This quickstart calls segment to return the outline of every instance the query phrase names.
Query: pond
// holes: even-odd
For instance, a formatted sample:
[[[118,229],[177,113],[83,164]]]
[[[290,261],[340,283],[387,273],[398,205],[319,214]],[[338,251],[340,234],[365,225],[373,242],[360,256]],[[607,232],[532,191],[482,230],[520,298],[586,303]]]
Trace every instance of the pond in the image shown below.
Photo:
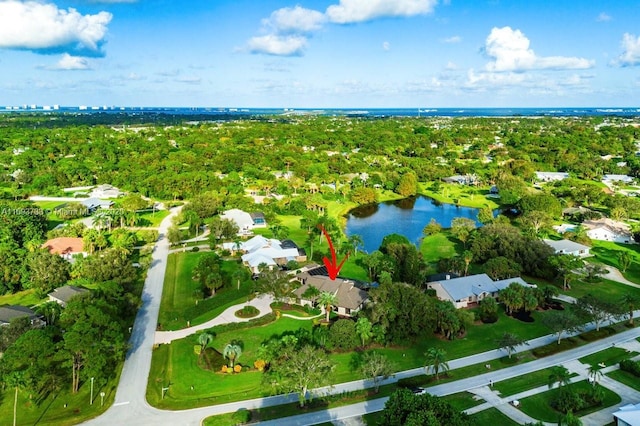
[[[364,242],[364,249],[369,253],[379,248],[383,238],[387,235],[394,233],[406,236],[410,241],[419,246],[423,229],[433,217],[444,228],[450,227],[453,219],[457,217],[462,217],[475,220],[479,227],[481,225],[477,221],[478,209],[439,203],[430,198],[420,196],[389,202],[361,206],[351,210],[347,216],[347,222],[345,231],[347,235],[357,234],[361,236]]]

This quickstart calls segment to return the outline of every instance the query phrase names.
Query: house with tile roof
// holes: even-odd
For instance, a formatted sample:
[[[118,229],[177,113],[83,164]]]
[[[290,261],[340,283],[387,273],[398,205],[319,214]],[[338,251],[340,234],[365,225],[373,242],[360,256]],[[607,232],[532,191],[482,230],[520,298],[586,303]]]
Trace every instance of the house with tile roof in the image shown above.
[[[586,232],[588,237],[594,240],[609,241],[627,244],[631,244],[636,242],[633,237],[630,226],[623,222],[613,220],[609,218],[603,218],[595,220],[585,220],[582,224],[587,230]]]
[[[442,300],[449,300],[458,308],[465,308],[472,304],[477,303],[488,297],[495,298],[499,297],[499,292],[508,287],[512,282],[527,287],[536,287],[536,286],[525,282],[522,278],[517,277],[494,281],[486,274],[479,274],[464,277],[454,278],[446,278],[442,280],[427,283],[427,288],[435,290],[437,297]]]
[[[41,248],[48,250],[51,254],[57,254],[69,261],[73,261],[74,257],[79,255],[84,257],[88,256],[84,249],[83,239],[74,237],[59,237],[57,238],[51,239],[42,244]]]
[[[310,298],[304,295],[310,287],[316,288],[320,293],[327,292],[334,294],[336,298],[335,312],[343,316],[353,316],[362,308],[369,298],[368,293],[357,286],[355,281],[341,278],[331,279],[325,275],[317,275],[312,271],[307,271],[297,275],[296,278],[302,285],[294,291],[296,298],[290,302],[305,306],[315,306],[317,297]]]

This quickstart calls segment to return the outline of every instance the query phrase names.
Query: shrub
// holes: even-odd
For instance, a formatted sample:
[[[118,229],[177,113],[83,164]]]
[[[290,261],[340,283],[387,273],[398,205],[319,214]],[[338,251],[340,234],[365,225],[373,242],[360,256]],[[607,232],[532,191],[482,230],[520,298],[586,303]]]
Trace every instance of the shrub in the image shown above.
[[[585,401],[581,393],[575,392],[569,389],[562,389],[559,393],[557,397],[551,403],[554,408],[561,412],[566,413],[569,411],[575,412],[578,411],[586,405]]]
[[[619,363],[619,365],[621,370],[628,372],[632,374],[637,377],[640,377],[640,363],[630,360],[624,360]]]
[[[234,369],[231,367],[227,367],[226,369],[226,373],[233,373]]]
[[[250,411],[246,409],[240,409],[234,413],[232,417],[232,420],[237,424],[243,424],[247,423],[251,421],[252,417],[251,411]]]
[[[261,372],[264,371],[266,364],[265,360],[259,359],[254,362],[254,366],[257,370]]]
[[[194,345],[194,353],[199,356],[201,353],[202,348],[201,347],[200,345]]]
[[[236,364],[235,366],[234,364],[233,371],[236,373],[240,373],[242,370],[242,366],[240,364]]]
[[[329,341],[333,348],[347,350],[351,350],[358,346],[360,342],[356,332],[355,322],[349,319],[340,319],[333,324],[329,330]]]
[[[246,305],[241,309],[235,312],[235,316],[242,318],[249,318],[257,316],[260,312],[258,309],[253,306],[249,305]]]
[[[227,365],[224,365],[222,366],[220,371],[223,373],[226,373],[227,371]]]
[[[191,251],[194,252],[199,252],[200,248],[197,246],[193,246],[195,247],[192,247]]]

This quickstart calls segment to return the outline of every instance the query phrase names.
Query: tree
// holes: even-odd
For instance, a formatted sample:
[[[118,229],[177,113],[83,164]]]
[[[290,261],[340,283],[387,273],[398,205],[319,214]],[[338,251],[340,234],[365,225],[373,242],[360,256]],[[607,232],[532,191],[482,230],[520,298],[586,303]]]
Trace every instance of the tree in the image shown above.
[[[522,224],[525,228],[530,230],[533,236],[538,236],[542,230],[549,229],[553,221],[552,217],[549,213],[545,211],[534,210],[524,213],[519,219]]]
[[[418,187],[418,182],[415,173],[410,172],[404,174],[400,179],[399,183],[396,189],[397,193],[404,197],[408,197],[416,195]]]
[[[167,233],[167,238],[169,242],[171,245],[175,245],[179,243],[182,239],[182,233],[180,229],[179,229],[177,225],[173,225],[168,228]]]
[[[619,251],[617,255],[618,263],[622,272],[626,272],[627,268],[631,265],[632,261],[632,257],[630,252],[626,250],[622,251]]]
[[[497,280],[515,277],[520,275],[521,271],[520,265],[516,262],[503,256],[499,256],[494,258],[493,258],[486,261],[484,267],[485,271],[492,279]]]
[[[30,271],[30,287],[36,289],[44,295],[54,289],[63,285],[69,280],[71,267],[70,263],[57,254],[50,253],[45,250],[39,250],[28,255],[28,264]]]
[[[354,256],[357,256],[358,250],[358,248],[363,246],[364,242],[363,237],[357,234],[351,234],[353,235],[349,235],[347,240],[349,244],[352,248],[354,253]]]
[[[246,280],[249,278],[249,274],[247,270],[244,268],[238,268],[233,272],[232,277],[237,283],[237,289],[240,290],[240,286],[241,282]]]
[[[462,217],[457,217],[452,220],[451,225],[451,234],[457,239],[462,242],[466,249],[466,244],[470,236],[472,231],[476,228],[476,224],[474,220]]]
[[[549,258],[549,262],[555,269],[558,277],[563,280],[563,289],[567,290],[571,288],[570,283],[576,275],[577,271],[584,267],[584,260],[578,257],[578,256],[566,254],[558,254]]]
[[[511,283],[508,287],[499,292],[500,301],[505,304],[506,312],[510,315],[514,312],[518,310],[523,306],[524,302],[524,287],[516,283]]]
[[[333,307],[337,302],[337,298],[335,294],[327,291],[322,291],[319,295],[316,301],[318,305],[322,306],[324,308],[326,315],[326,322],[330,322],[330,314]]]
[[[494,218],[493,210],[489,207],[485,206],[480,209],[478,213],[478,221],[483,224],[486,224],[491,222]]]
[[[214,334],[211,332],[203,332],[198,335],[198,343],[200,346],[200,353],[199,357],[202,358],[206,348],[211,342],[214,338]]]
[[[425,363],[425,368],[427,372],[432,371],[435,375],[436,380],[439,380],[439,372],[446,372],[449,370],[449,366],[446,360],[446,353],[443,349],[431,347],[424,354],[426,358]]]
[[[635,309],[640,303],[640,298],[632,293],[627,292],[622,296],[621,301],[621,305],[627,309],[628,320],[628,324],[632,327],[634,326],[634,313]]]
[[[194,278],[199,282],[203,289],[209,289],[211,296],[215,295],[216,290],[222,287],[224,283],[221,271],[221,259],[216,253],[208,253],[199,259],[193,271]]]
[[[468,276],[468,270],[469,266],[473,259],[473,254],[474,253],[469,250],[465,250],[463,253],[463,258],[465,263],[464,276]]]
[[[356,325],[354,321],[350,319],[338,319],[329,329],[329,340],[333,348],[348,350],[353,350],[358,344],[358,336],[356,330]]]
[[[594,387],[595,387],[599,379],[603,377],[602,369],[603,368],[598,365],[590,365],[588,371],[588,375],[591,380]]]
[[[571,375],[569,371],[566,367],[562,366],[553,366],[550,370],[550,374],[548,378],[548,386],[550,390],[553,386],[557,384],[561,388],[570,384]]]
[[[18,371],[13,371],[4,379],[9,387],[13,387],[15,391],[14,395],[13,414],[13,426],[17,426],[17,412],[18,392],[20,388],[24,385],[23,374]]]
[[[39,304],[36,308],[36,311],[38,314],[43,316],[48,326],[52,326],[56,324],[62,312],[62,308],[60,304],[54,301],[50,301]]]
[[[601,324],[605,321],[609,320],[618,316],[621,312],[616,305],[600,298],[594,296],[590,294],[586,294],[585,296],[579,298],[576,303],[577,310],[579,315],[589,322],[593,322],[596,326],[596,331],[599,331]]]
[[[374,392],[378,394],[379,390],[380,382],[387,379],[392,374],[393,370],[389,359],[380,353],[371,351],[364,354],[360,364],[360,372],[364,378],[373,381],[374,385]]]
[[[479,304],[479,309],[480,319],[485,323],[492,323],[498,321],[498,309],[499,307],[497,301],[492,297],[485,297]]]
[[[380,423],[387,426],[436,426],[440,425],[463,426],[470,426],[476,423],[463,413],[439,397],[428,394],[417,395],[413,394],[410,390],[403,388],[394,392],[385,403],[385,407],[382,413]]]
[[[504,349],[508,352],[508,357],[511,358],[512,354],[518,346],[524,345],[528,345],[527,341],[514,334],[507,332],[505,332],[502,337],[498,340],[498,344],[500,349]]]
[[[239,230],[238,225],[233,221],[229,219],[223,219],[218,216],[216,216],[209,221],[208,226],[210,232],[209,239],[209,243],[213,249],[221,240],[229,240],[234,238],[238,234]]]
[[[321,386],[330,380],[330,375],[335,366],[323,349],[317,349],[311,345],[305,344],[300,347],[296,344],[288,343],[283,346],[275,358],[271,360],[268,371],[264,374],[264,381],[274,387],[276,391],[285,393],[298,392],[300,407],[304,407],[309,388]]]
[[[231,368],[233,368],[236,362],[242,353],[242,343],[236,340],[233,340],[223,348],[223,356],[229,360]]]
[[[422,233],[424,237],[437,234],[441,232],[442,230],[442,226],[434,219],[436,218],[431,218],[430,222],[423,228],[423,232]]]
[[[372,325],[368,318],[364,317],[365,316],[360,316],[356,323],[356,334],[361,338],[362,347],[365,347],[366,343],[372,336]]]
[[[580,319],[570,311],[564,310],[566,311],[550,311],[543,314],[542,321],[543,325],[550,329],[552,333],[558,336],[557,344],[560,344],[563,333],[570,333],[579,331],[583,329]]]
[[[258,293],[272,295],[276,302],[281,302],[287,300],[291,295],[294,289],[294,285],[290,280],[289,276],[275,268],[271,269],[265,264],[259,265],[260,274],[258,279],[256,282],[256,289]]]

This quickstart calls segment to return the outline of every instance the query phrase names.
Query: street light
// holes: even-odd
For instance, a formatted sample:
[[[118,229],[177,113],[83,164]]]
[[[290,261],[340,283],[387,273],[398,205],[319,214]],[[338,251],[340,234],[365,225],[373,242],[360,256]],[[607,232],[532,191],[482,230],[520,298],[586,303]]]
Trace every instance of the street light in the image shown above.
[[[105,393],[103,390],[101,393],[100,391],[101,403],[101,408],[103,405]]]
[[[90,405],[92,405],[93,401],[93,391],[94,377],[91,377],[91,382],[90,399]]]

